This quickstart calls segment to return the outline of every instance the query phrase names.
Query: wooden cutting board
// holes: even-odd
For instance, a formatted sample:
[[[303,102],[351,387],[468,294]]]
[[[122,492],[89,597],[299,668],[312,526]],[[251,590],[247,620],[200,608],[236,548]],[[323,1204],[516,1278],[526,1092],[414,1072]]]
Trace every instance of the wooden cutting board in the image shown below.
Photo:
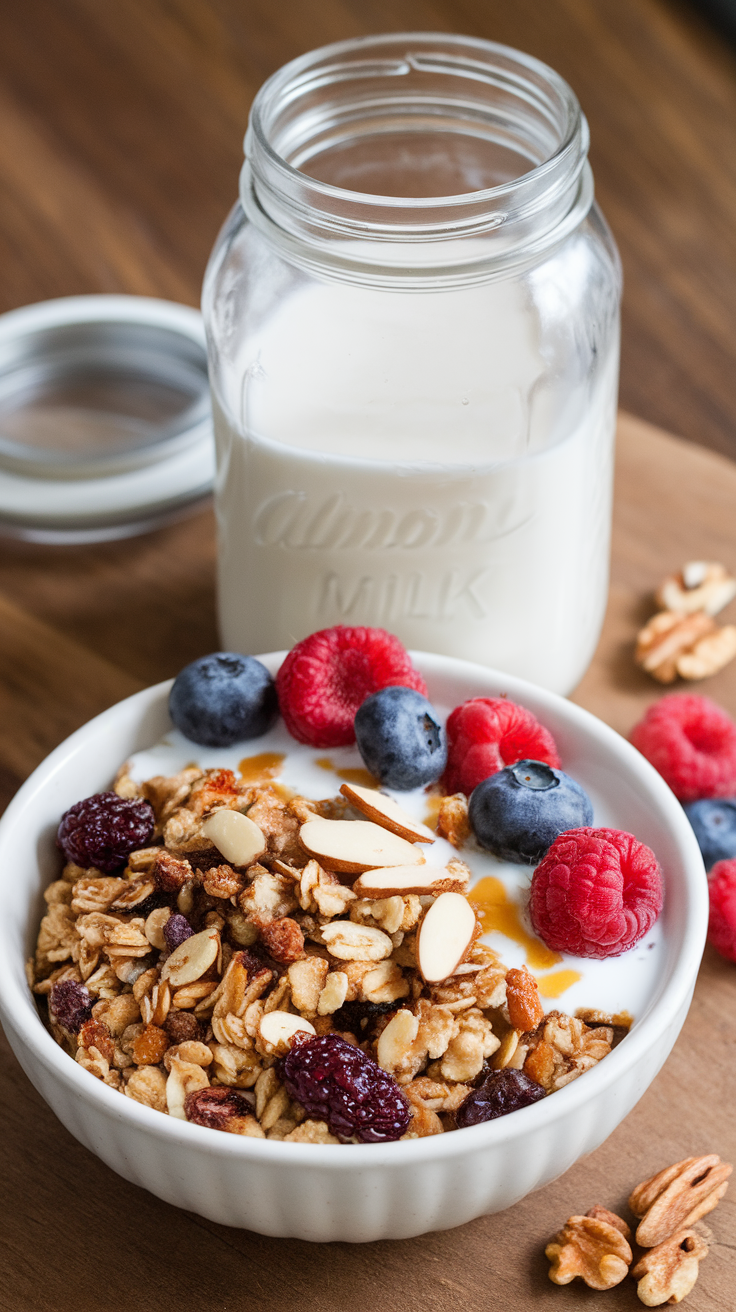
[[[579,1285],[557,1288],[548,1281],[543,1246],[567,1217],[599,1203],[626,1214],[624,1202],[634,1184],[677,1159],[713,1151],[736,1161],[736,968],[707,950],[686,1026],[666,1066],[634,1111],[603,1146],[557,1181],[505,1213],[418,1239],[358,1246],[274,1240],[222,1227],[171,1207],[119,1179],[63,1130],[16,1064],[4,1041],[0,1071],[5,1211],[0,1269],[0,1308],[20,1312],[209,1312],[247,1308],[270,1312],[299,1306],[303,1312],[508,1312],[601,1307],[606,1311],[641,1308],[632,1280],[602,1295]],[[175,673],[186,661],[216,646],[213,593],[213,525],[209,514],[129,543],[66,550],[15,545],[4,550],[0,568],[0,786],[6,799],[50,749],[93,714],[144,685]],[[651,592],[664,574],[691,558],[717,558],[736,571],[736,465],[624,415],[620,420],[611,596],[597,657],[572,698],[625,734],[662,690],[632,665],[635,631],[653,610]],[[731,1312],[736,1304],[736,1185],[709,1219],[713,1246],[686,1306],[694,1312]],[[736,714],[736,663],[700,688]],[[722,616],[736,620],[736,602]]]

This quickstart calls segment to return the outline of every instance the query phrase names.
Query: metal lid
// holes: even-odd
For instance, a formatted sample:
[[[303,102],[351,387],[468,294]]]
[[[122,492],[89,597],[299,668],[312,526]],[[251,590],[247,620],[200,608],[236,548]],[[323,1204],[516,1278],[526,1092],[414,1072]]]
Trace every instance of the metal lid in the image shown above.
[[[214,450],[204,330],[200,313],[183,305],[145,297],[92,295],[57,299],[25,307],[0,316],[0,533],[42,542],[77,543],[119,538],[141,533],[199,508],[211,493],[214,477]]]

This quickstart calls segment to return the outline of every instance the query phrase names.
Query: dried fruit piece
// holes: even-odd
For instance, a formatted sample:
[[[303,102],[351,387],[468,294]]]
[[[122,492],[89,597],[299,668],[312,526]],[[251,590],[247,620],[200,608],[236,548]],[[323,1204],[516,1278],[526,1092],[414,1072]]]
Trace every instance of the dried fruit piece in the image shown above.
[[[414,820],[391,798],[377,790],[367,788],[354,784],[344,783],[339,790],[354,806],[370,820],[410,842],[434,842],[436,836],[426,825]]]
[[[451,976],[465,957],[475,938],[477,922],[474,910],[463,895],[448,891],[440,895],[427,912],[421,924],[417,941],[417,961],[423,979],[428,983],[439,982]]]
[[[612,829],[584,827],[567,831],[556,839],[533,875],[529,908],[533,928],[549,948],[575,955],[602,959],[624,953],[645,935],[657,919],[663,904],[663,887],[660,867],[652,851],[632,835]]]
[[[92,998],[86,986],[74,980],[68,979],[55,982],[51,988],[48,999],[48,1003],[51,1019],[71,1033],[78,1033],[81,1028],[92,1016]]]
[[[284,964],[289,964],[298,960],[304,953],[304,934],[296,921],[288,917],[279,917],[260,925],[260,937],[265,948],[274,961]]]
[[[332,1033],[311,1040],[298,1042],[280,1063],[280,1073],[289,1095],[303,1107],[309,1116],[327,1123],[332,1133],[342,1140],[356,1138],[363,1143],[387,1142],[401,1138],[408,1128],[411,1116],[409,1105],[395,1081],[371,1057],[336,1034]]]
[[[202,824],[202,832],[232,866],[245,867],[249,866],[265,853],[267,846],[264,834],[257,824],[246,815],[231,809],[224,808],[213,812]]]
[[[446,729],[448,740],[448,763],[442,782],[447,793],[464,793],[468,796],[481,781],[504,767],[523,759],[533,759],[557,768],[561,764],[554,739],[530,711],[504,698],[474,698],[457,707],[448,718]]]
[[[632,1269],[631,1274],[638,1281],[637,1294],[643,1305],[651,1307],[679,1303],[690,1293],[698,1278],[700,1261],[708,1255],[708,1245],[693,1229],[682,1229],[643,1255]]]
[[[545,1095],[545,1090],[533,1080],[518,1070],[506,1067],[491,1072],[482,1083],[469,1094],[457,1110],[455,1117],[458,1129],[476,1125],[508,1114],[542,1099]]]
[[[351,744],[354,740],[353,722],[358,709],[369,695],[387,686],[402,685],[426,694],[426,686],[422,677],[413,667],[408,653],[398,639],[381,628],[338,626],[314,633],[297,644],[281,664],[276,680],[279,704],[287,728],[296,740],[317,747],[332,747]]]
[[[466,892],[469,884],[470,871],[466,875],[461,862],[454,862],[455,870],[425,865],[418,867],[399,866],[375,869],[363,873],[353,886],[353,891],[360,897],[371,899],[383,899],[395,896],[424,895],[435,895],[451,891],[462,893]]]
[[[211,1087],[191,1092],[187,1095],[184,1102],[184,1110],[186,1119],[193,1123],[217,1130],[232,1131],[232,1123],[234,1119],[252,1118],[252,1107],[245,1097],[234,1089],[223,1087]]]
[[[564,1227],[546,1247],[545,1254],[551,1263],[549,1278],[558,1285],[565,1285],[580,1276],[590,1288],[601,1290],[612,1288],[626,1277],[632,1258],[632,1250],[619,1224],[612,1224],[604,1218],[589,1215],[570,1217]]]
[[[82,867],[94,867],[106,874],[111,874],[123,866],[131,852],[146,845],[154,831],[154,812],[149,802],[123,799],[114,792],[103,792],[79,801],[63,814],[57,833],[57,843],[68,861]]]
[[[193,935],[194,931],[186,917],[180,914],[176,913],[169,917],[163,927],[163,936],[170,952],[172,952]]]
[[[369,821],[350,821],[332,820],[318,817],[300,826],[299,839],[306,852],[318,859],[325,868],[342,873],[359,874],[374,868],[405,865],[422,865],[426,858],[419,847]]]
[[[674,1164],[638,1186],[630,1195],[629,1205],[634,1215],[641,1219],[636,1232],[636,1241],[643,1247],[651,1248],[660,1244],[675,1231],[692,1225],[715,1208],[728,1186],[728,1178],[734,1168],[715,1154],[693,1157]]]

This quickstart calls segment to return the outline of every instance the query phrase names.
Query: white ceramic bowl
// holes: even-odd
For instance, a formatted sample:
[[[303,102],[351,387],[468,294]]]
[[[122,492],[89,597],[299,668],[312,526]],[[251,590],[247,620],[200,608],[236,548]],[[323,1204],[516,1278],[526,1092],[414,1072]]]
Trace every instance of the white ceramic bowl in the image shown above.
[[[472,696],[506,694],[531,709],[554,734],[567,771],[605,797],[615,824],[634,833],[656,851],[665,872],[664,951],[660,982],[648,1008],[622,1043],[597,1066],[550,1097],[509,1116],[457,1132],[407,1142],[339,1147],[280,1143],[227,1135],[162,1115],[106,1087],[69,1058],[45,1030],[24,977],[24,959],[32,952],[42,907],[41,892],[59,869],[53,838],[61,813],[80,798],[109,787],[119,764],[137,750],[154,744],[169,727],[166,682],[111,707],[63,742],[22,786],[0,823],[0,1015],[12,1047],[29,1078],[71,1133],[119,1174],[169,1202],[222,1223],[270,1235],[322,1241],[397,1239],[458,1225],[483,1214],[503,1209],[565,1172],[578,1158],[599,1146],[636,1104],[667,1058],[687,1014],[703,948],[707,921],[707,887],[698,846],[683,810],[661,778],[633,747],[593,716],[560,697],[519,680],[459,660],[414,653],[435,703],[453,706]],[[284,653],[261,658],[274,672]]]

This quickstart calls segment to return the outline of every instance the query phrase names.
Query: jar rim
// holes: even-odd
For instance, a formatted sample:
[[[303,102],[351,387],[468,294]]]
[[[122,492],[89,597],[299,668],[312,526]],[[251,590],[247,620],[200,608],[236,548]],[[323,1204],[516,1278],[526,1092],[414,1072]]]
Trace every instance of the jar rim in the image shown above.
[[[245,153],[256,173],[266,161],[287,180],[306,181],[315,196],[415,211],[436,207],[439,202],[447,206],[463,206],[469,198],[492,202],[524,189],[532,177],[539,179],[559,168],[569,154],[581,154],[577,175],[587,155],[588,139],[587,122],[572,88],[556,71],[539,59],[501,43],[450,33],[407,32],[354,38],[315,49],[283,65],[262,85],[253,102],[244,143]],[[317,80],[324,87],[331,71],[336,80],[365,78],[373,73],[393,76],[411,68],[427,70],[432,60],[432,70],[485,81],[483,74],[510,72],[509,86],[516,80],[518,94],[527,98],[533,85],[528,79],[523,87],[524,73],[537,77],[538,85],[554,93],[565,120],[558,129],[559,142],[548,156],[520,175],[492,186],[461,192],[414,197],[368,192],[342,187],[319,179],[296,168],[271,141],[280,105],[293,105],[297,97],[309,91]],[[351,73],[344,60],[387,45],[399,47],[409,44],[422,47],[392,59],[375,60],[355,59]],[[487,57],[482,63],[454,52],[463,50]],[[433,46],[443,51],[439,57],[431,54]]]

